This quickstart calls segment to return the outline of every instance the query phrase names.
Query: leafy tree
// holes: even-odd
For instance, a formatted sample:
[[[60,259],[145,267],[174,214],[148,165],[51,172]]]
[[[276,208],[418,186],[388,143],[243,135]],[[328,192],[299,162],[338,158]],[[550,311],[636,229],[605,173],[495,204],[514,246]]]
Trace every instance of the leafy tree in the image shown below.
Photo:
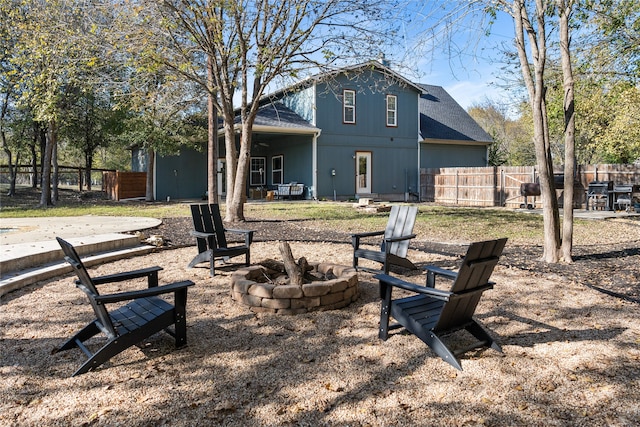
[[[640,111],[640,100],[637,87],[625,81],[614,81],[610,80],[595,82],[585,77],[580,83],[577,93],[579,100],[577,112],[578,143],[577,154],[578,161],[585,164],[594,163],[632,163],[640,157],[640,151],[638,145],[638,127]]]
[[[153,57],[176,73],[198,83],[208,94],[210,104],[209,113],[210,126],[216,126],[215,114],[219,113],[223,117],[227,170],[226,221],[244,221],[244,203],[251,151],[252,129],[261,98],[277,79],[299,77],[311,69],[317,71],[320,67],[338,63],[365,53],[369,56],[373,46],[381,46],[380,40],[393,33],[386,18],[394,12],[386,0],[359,2],[348,0],[272,0],[230,1],[201,0],[197,1],[167,0],[160,2],[144,2],[140,14],[146,14],[148,18],[143,22],[144,38],[164,37]],[[213,174],[217,153],[209,152],[209,174]],[[235,146],[237,129],[240,134],[239,146]],[[214,133],[210,131],[209,148],[216,147],[210,140]],[[214,198],[216,193],[209,187],[209,197]],[[238,106],[239,124],[234,123]],[[215,177],[209,176],[210,187]]]
[[[490,100],[474,105],[468,109],[469,113],[480,126],[493,138],[494,142],[490,148],[489,165],[508,165],[515,166],[535,164],[535,155],[532,140],[530,115],[525,105],[521,109],[518,119],[508,117],[506,106]]]
[[[83,8],[62,0],[40,0],[29,2],[23,2],[16,0],[0,0],[0,12],[7,22],[12,22],[11,31],[12,42],[11,50],[6,56],[7,60],[12,66],[17,78],[17,85],[20,89],[19,106],[27,107],[32,113],[35,121],[46,125],[46,145],[42,158],[42,191],[40,206],[52,205],[57,191],[57,168],[54,166],[52,179],[52,165],[56,165],[55,157],[61,108],[61,99],[64,93],[64,88],[76,78],[78,70],[90,65],[91,59],[85,56],[86,51],[80,41],[84,39],[78,36],[83,29],[78,25],[78,14],[82,15]],[[51,188],[52,181],[54,196],[52,201]]]
[[[72,159],[80,157],[84,159],[85,173],[85,182],[88,190],[91,190],[91,172],[94,162],[94,153],[100,147],[105,147],[108,143],[109,126],[113,113],[110,100],[103,95],[93,92],[85,92],[76,88],[75,90],[67,90],[65,102],[65,113],[61,122],[61,129],[60,134],[64,141],[68,143],[68,153]]]
[[[505,113],[499,110],[499,106],[487,99],[483,104],[477,104],[470,107],[467,111],[471,116],[492,138],[494,142],[489,148],[488,164],[492,166],[504,165],[508,160],[508,147],[507,124],[508,120]]]
[[[574,35],[577,39],[576,46],[580,46],[577,54],[582,58],[581,65],[584,71],[599,77],[627,80],[636,84],[640,78],[640,2],[633,0],[583,0],[580,5],[578,18],[582,29]]]
[[[547,101],[547,93],[549,86],[547,71],[549,67],[547,62],[552,56],[550,51],[553,44],[550,38],[556,29],[559,36],[556,44],[559,50],[557,57],[561,62],[563,101],[562,107],[564,146],[565,188],[573,188],[573,172],[574,158],[573,154],[575,114],[573,72],[571,65],[570,36],[571,15],[576,5],[574,0],[479,0],[470,2],[458,2],[457,7],[449,6],[446,10],[445,22],[436,24],[442,27],[455,28],[455,22],[462,22],[479,14],[490,17],[489,22],[500,12],[508,14],[513,21],[515,30],[514,49],[507,57],[516,59],[516,65],[521,75],[526,92],[531,115],[536,163],[538,168],[543,206],[544,232],[543,259],[548,262],[557,262],[562,255],[569,263],[572,240],[572,209],[566,209],[563,228],[565,241],[561,240],[558,202],[555,195],[552,141],[550,131],[550,116]],[[565,197],[565,203],[571,206],[572,197]],[[477,26],[482,27],[483,22],[479,22]]]
[[[640,159],[640,89],[636,86],[620,83],[608,94],[612,100],[612,104],[609,110],[609,118],[608,125],[602,133],[596,137],[596,146],[601,147],[603,160],[612,163],[632,163]]]

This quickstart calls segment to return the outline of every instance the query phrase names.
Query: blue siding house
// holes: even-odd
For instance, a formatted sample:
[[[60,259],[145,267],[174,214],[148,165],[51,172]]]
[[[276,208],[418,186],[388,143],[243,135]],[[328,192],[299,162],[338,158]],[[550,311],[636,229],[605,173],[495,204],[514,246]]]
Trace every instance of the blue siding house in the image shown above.
[[[417,200],[420,167],[487,166],[487,146],[492,143],[491,138],[442,87],[413,83],[377,61],[367,63],[316,76],[263,98],[253,130],[251,168],[247,185],[248,194],[253,194],[252,189],[277,189],[279,184],[302,183],[305,187],[304,198],[342,200],[365,197],[388,201]],[[182,198],[202,194],[206,189],[206,154],[199,153],[203,162],[189,159],[189,173],[181,171],[182,167],[175,157],[169,158],[158,157],[156,172],[156,198]],[[219,171],[224,171],[224,141],[221,133]],[[203,175],[196,178],[193,168],[196,164],[204,170]],[[224,195],[223,173],[218,180],[219,191]],[[189,174],[193,180],[188,184],[177,178]],[[187,185],[193,188],[193,195],[187,195]]]

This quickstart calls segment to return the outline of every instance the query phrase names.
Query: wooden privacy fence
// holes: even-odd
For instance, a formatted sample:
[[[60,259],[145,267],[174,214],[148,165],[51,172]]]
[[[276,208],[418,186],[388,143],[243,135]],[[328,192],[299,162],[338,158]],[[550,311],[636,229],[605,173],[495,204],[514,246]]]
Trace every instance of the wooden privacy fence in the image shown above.
[[[101,182],[104,172],[114,172],[116,170],[99,168],[90,168],[91,179],[88,183],[85,178],[87,169],[82,167],[59,165],[57,177],[59,185],[66,186],[78,186],[78,191],[89,190],[94,186],[102,186]],[[16,180],[17,184],[25,185],[40,186],[41,180],[42,166],[38,164],[35,165],[27,164],[13,166],[16,176]],[[0,165],[0,183],[9,183],[11,178],[8,165]],[[51,174],[53,179],[54,173],[52,169]]]
[[[524,198],[520,193],[520,184],[537,182],[538,174],[535,166],[517,166],[511,167],[502,166],[498,167],[440,168],[420,169],[420,196],[422,201],[461,206],[476,206],[480,207],[501,206],[516,208],[524,203]],[[585,190],[591,181],[613,181],[614,185],[640,185],[640,165],[608,165],[583,165],[577,167],[576,180],[574,191],[575,207],[583,206],[586,200]],[[563,179],[562,171],[558,169],[556,183],[561,183]],[[565,190],[557,190],[559,201],[562,207],[562,195]]]
[[[144,198],[146,195],[146,172],[135,172],[113,171],[111,172],[103,172],[103,189],[112,200],[120,200],[138,198]]]

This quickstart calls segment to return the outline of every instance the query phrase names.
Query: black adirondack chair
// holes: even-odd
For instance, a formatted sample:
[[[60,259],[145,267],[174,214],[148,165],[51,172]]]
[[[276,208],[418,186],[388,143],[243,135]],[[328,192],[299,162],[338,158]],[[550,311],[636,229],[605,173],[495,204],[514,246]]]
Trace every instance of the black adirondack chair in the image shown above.
[[[65,259],[73,268],[77,275],[76,286],[87,295],[97,317],[57,349],[53,353],[78,347],[90,358],[72,375],[75,376],[95,369],[117,354],[158,332],[164,330],[175,338],[177,348],[185,346],[187,342],[186,327],[186,310],[187,288],[195,284],[190,280],[158,286],[158,272],[163,268],[155,267],[91,278],[73,246],[62,238],[56,238],[65,255]],[[98,291],[97,286],[107,283],[119,282],[143,277],[147,277],[148,289],[101,295]],[[103,333],[107,340],[94,354],[83,344],[99,333]],[[158,296],[174,293],[174,305],[171,304]],[[119,308],[109,311],[107,305],[116,303]],[[130,300],[125,306],[121,304]],[[168,328],[173,325],[174,331]]]
[[[215,263],[216,259],[221,259],[225,262],[234,257],[245,255],[245,261],[244,265],[248,266],[250,263],[250,246],[252,242],[254,231],[250,230],[230,229],[225,229],[223,224],[218,204],[196,204],[190,206],[193,220],[194,230],[190,233],[196,238],[198,250],[198,255],[189,263],[188,267],[192,268],[198,264],[205,262],[210,262],[210,273],[211,277],[215,276]],[[226,233],[230,233],[239,234],[244,236],[244,244],[229,246],[226,237]]]
[[[456,368],[463,370],[457,356],[473,349],[490,347],[502,353],[500,347],[473,317],[477,306],[483,292],[492,288],[494,284],[489,279],[508,239],[503,239],[472,243],[469,247],[467,253],[458,272],[431,266],[426,267],[427,273],[427,286],[421,286],[384,274],[374,275],[380,282],[382,296],[379,338],[386,340],[391,329],[403,327],[426,343],[436,354]],[[465,328],[477,340],[467,347],[453,350],[449,348],[441,338],[445,336]],[[450,290],[446,291],[435,288],[437,275],[453,280]],[[416,294],[393,300],[391,291],[396,287]],[[389,325],[390,315],[396,320],[395,324]]]
[[[362,269],[377,272],[382,271],[387,275],[392,265],[412,269],[418,268],[411,261],[406,258],[409,246],[409,241],[417,236],[412,234],[418,209],[418,206],[402,205],[393,205],[391,209],[387,225],[385,230],[381,231],[353,234],[352,237],[352,244],[354,249],[353,260],[353,264],[354,268],[358,269],[358,259],[362,258],[371,260],[382,264],[382,270],[375,270],[370,268],[360,267]],[[380,245],[380,250],[373,250],[361,248],[360,244],[365,242],[367,238],[375,236],[384,236]]]

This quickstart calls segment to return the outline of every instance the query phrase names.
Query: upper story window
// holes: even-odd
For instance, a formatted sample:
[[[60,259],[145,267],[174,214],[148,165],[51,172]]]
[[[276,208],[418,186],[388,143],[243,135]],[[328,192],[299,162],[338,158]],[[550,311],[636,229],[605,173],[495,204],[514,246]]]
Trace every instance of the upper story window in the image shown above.
[[[251,157],[250,166],[250,186],[261,186],[265,185],[266,165],[266,157]]]
[[[272,156],[272,184],[274,185],[283,184],[283,155]]]
[[[386,125],[390,127],[397,127],[397,97],[394,95],[386,95]]]
[[[346,123],[355,124],[356,118],[355,91],[351,90],[343,90],[343,122]]]

